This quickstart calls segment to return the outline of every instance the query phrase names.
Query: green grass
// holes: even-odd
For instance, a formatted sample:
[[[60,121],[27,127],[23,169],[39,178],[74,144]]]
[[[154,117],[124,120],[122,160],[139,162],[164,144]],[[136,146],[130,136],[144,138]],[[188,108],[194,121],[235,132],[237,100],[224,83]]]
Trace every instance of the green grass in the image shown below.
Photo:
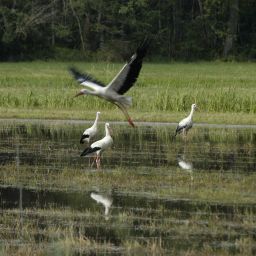
[[[190,111],[191,104],[196,102],[201,110],[195,114],[195,122],[256,124],[255,118],[256,108],[256,92],[255,88],[256,80],[255,71],[256,65],[252,63],[199,62],[186,64],[182,63],[157,64],[149,63],[144,64],[137,83],[127,94],[133,97],[133,105],[129,112],[135,121],[153,121],[176,122]],[[97,110],[104,112],[104,117],[108,120],[124,120],[122,113],[109,103],[95,97],[87,96],[77,98],[73,97],[81,87],[72,79],[67,70],[68,66],[75,65],[82,71],[87,71],[103,82],[108,83],[124,64],[102,63],[80,63],[36,62],[24,62],[22,63],[0,63],[0,112],[2,118],[42,118],[65,119],[93,119]]]

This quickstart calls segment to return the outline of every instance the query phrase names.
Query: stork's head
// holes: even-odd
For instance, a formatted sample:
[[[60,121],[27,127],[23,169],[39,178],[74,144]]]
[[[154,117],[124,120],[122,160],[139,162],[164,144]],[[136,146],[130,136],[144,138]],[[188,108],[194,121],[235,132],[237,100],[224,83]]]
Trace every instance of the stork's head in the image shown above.
[[[105,123],[105,129],[108,130],[108,131],[111,136],[113,132],[111,128],[109,123]]]
[[[102,113],[98,111],[96,114],[99,115]]]
[[[198,109],[197,105],[195,103],[191,105],[191,109],[196,110]]]

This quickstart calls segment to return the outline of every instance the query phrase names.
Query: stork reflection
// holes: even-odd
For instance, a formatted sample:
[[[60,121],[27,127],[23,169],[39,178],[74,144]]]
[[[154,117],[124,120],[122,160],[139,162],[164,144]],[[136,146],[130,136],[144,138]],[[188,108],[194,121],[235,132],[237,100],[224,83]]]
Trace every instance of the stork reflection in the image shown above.
[[[178,164],[180,168],[186,171],[190,174],[191,181],[193,181],[193,163],[187,160],[184,154],[182,155],[177,157]]]
[[[192,172],[193,166],[192,162],[185,160],[184,156],[180,157],[177,157],[178,163],[178,164],[180,167],[181,168],[184,170]]]
[[[113,198],[110,196],[94,192],[93,191],[90,195],[92,199],[93,199],[98,203],[102,204],[103,205],[105,209],[104,213],[105,215],[105,219],[108,220],[109,216],[109,211],[111,206],[113,202]]]

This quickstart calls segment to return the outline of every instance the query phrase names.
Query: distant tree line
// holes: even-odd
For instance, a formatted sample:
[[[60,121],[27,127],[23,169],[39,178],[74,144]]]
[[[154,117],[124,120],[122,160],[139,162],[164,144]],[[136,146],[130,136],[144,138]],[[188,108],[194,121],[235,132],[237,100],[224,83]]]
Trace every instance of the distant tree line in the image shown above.
[[[56,59],[113,60],[120,60],[128,57],[134,47],[147,35],[152,38],[152,43],[149,58],[160,61],[173,59],[180,60],[213,59],[223,58],[228,59],[256,59],[256,0],[250,0],[0,0],[0,60]]]

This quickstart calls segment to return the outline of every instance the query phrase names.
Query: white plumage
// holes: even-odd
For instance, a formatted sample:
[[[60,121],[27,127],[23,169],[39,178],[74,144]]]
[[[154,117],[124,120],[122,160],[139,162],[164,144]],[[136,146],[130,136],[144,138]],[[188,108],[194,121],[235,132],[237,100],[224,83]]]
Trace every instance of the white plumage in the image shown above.
[[[74,68],[70,68],[70,71],[76,80],[82,85],[86,87],[86,89],[82,89],[76,96],[85,95],[92,95],[97,96],[106,100],[114,104],[120,108],[124,114],[128,121],[130,125],[135,126],[131,119],[126,109],[132,105],[132,98],[122,95],[125,93],[133,86],[137,79],[139,75],[142,65],[143,58],[146,54],[149,44],[149,40],[145,40],[137,49],[134,55],[133,54],[128,63],[124,65],[120,71],[109,84],[105,87],[104,83],[98,81],[91,76],[87,74],[83,74]]]
[[[180,133],[181,133],[182,131],[183,135],[186,135],[189,129],[191,129],[193,125],[193,116],[194,112],[197,108],[197,105],[196,104],[192,104],[191,107],[191,111],[188,117],[185,118],[180,121],[176,129],[175,136]]]
[[[105,137],[91,144],[91,146],[87,148],[82,152],[81,156],[95,156],[95,159],[97,167],[98,169],[100,166],[100,158],[102,151],[103,151],[109,148],[113,144],[113,140],[110,134],[110,127],[109,123],[106,123],[105,126]]]
[[[100,113],[101,112],[97,112],[96,114],[96,118],[93,125],[89,128],[84,131],[82,135],[80,140],[80,144],[84,144],[82,143],[86,142],[90,143],[91,139],[97,134],[98,128],[98,121]]]

